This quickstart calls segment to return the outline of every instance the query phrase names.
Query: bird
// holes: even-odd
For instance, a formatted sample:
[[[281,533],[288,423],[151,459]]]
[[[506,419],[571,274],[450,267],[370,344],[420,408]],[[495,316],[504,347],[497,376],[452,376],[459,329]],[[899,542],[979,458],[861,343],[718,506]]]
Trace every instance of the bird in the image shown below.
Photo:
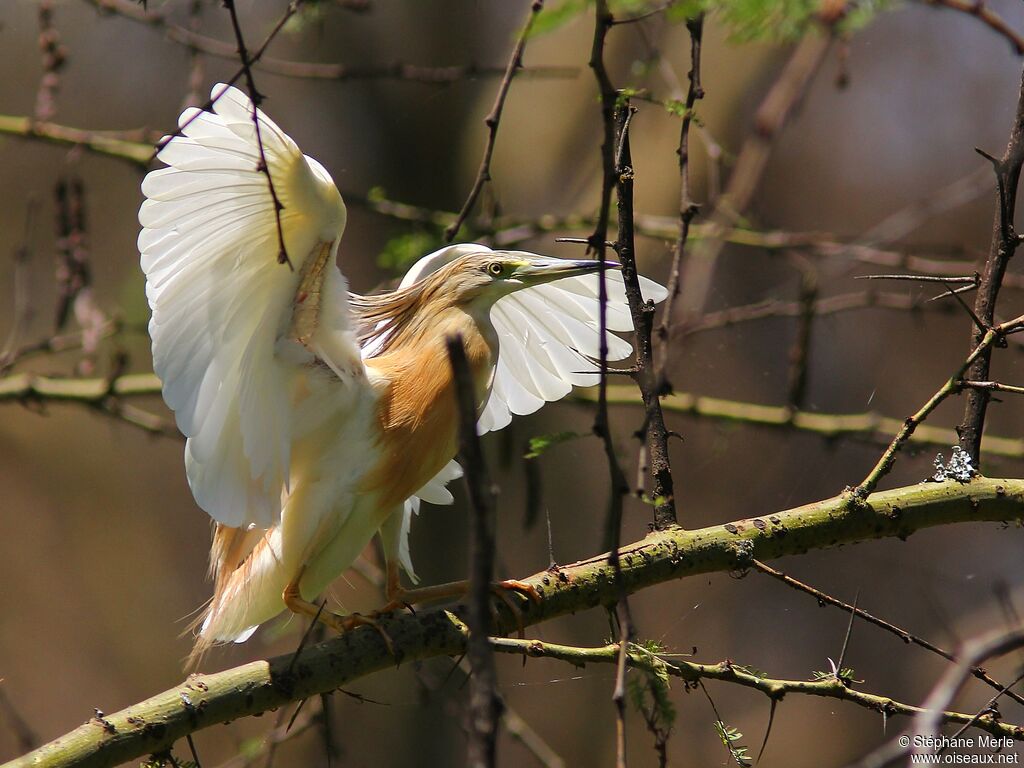
[[[347,219],[346,204],[328,172],[236,87],[216,84],[206,109],[190,107],[180,115],[178,132],[164,139],[156,157],[164,164],[143,179],[138,248],[145,277],[154,370],[185,441],[185,473],[195,501],[215,522],[209,564],[214,593],[197,620],[193,661],[215,644],[246,641],[260,625],[286,611],[316,618],[341,632],[374,620],[373,615],[336,614],[313,602],[379,534],[387,564],[386,602],[379,613],[458,594],[465,582],[406,589],[400,571],[417,584],[408,544],[412,519],[422,503],[451,504],[454,496],[446,485],[463,474],[456,460],[458,416],[445,339],[457,333],[464,340],[482,435],[599,380],[599,279],[606,281],[607,360],[624,360],[633,346],[615,333],[633,330],[618,263],[564,259],[470,243],[448,245],[416,262],[394,290],[361,295],[351,291],[341,268],[349,257],[340,246]],[[657,282],[640,278],[647,299],[660,302],[667,293]],[[504,588],[529,590],[528,586],[509,580]]]

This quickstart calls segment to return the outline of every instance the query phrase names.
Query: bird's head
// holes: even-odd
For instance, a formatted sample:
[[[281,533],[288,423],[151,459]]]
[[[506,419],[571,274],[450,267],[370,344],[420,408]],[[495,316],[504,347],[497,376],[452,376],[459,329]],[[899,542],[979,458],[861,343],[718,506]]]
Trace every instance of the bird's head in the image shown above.
[[[493,251],[488,250],[461,255],[428,277],[436,281],[455,305],[475,304],[489,306],[504,296],[517,290],[572,276],[596,272],[601,269],[601,262],[594,260],[571,260],[547,257],[522,251]],[[604,262],[606,269],[619,268],[616,262]]]

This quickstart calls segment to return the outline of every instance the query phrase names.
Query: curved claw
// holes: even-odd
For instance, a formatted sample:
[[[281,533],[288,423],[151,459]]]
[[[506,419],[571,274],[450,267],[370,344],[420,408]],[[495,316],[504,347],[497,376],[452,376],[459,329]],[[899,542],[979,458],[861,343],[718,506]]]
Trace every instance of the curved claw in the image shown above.
[[[540,594],[534,585],[525,582],[511,579],[496,582],[494,586],[507,590],[518,592],[528,598],[535,604],[540,604],[541,598]]]
[[[331,613],[322,616],[321,620],[329,626],[340,633],[344,633],[361,626],[368,626],[373,628],[381,637],[388,651],[393,657],[397,657],[393,641],[375,617],[354,613],[343,616]]]

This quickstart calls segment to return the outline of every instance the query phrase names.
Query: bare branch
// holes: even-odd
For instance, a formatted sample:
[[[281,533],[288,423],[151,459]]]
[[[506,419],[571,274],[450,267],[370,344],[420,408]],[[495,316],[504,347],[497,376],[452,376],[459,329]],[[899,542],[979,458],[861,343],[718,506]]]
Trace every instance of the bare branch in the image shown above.
[[[150,144],[121,138],[124,132],[93,131],[45,122],[38,122],[29,117],[6,115],[0,115],[0,133],[30,139],[34,139],[56,144],[75,147],[80,146],[93,153],[125,161],[141,168],[148,167],[152,156],[152,148]]]
[[[896,701],[886,696],[857,691],[833,677],[815,681],[778,679],[760,676],[749,671],[744,666],[728,660],[713,664],[702,664],[679,659],[670,654],[654,654],[636,645],[631,645],[628,654],[629,666],[656,671],[660,670],[691,683],[706,680],[727,682],[760,691],[773,701],[778,701],[788,694],[806,695],[838,699],[878,712],[919,717],[929,710]],[[538,658],[556,659],[581,667],[591,663],[609,664],[617,662],[618,644],[592,648],[585,648],[548,643],[537,640],[521,640],[506,638],[495,638],[491,641],[496,651]],[[935,713],[940,722],[969,724],[994,735],[1024,741],[1024,727],[1004,723],[990,716],[978,718],[974,715],[949,711],[944,708]]]
[[[998,193],[989,253],[980,282],[974,308],[976,322],[971,335],[971,346],[977,348],[986,334],[985,330],[995,323],[996,304],[1008,264],[1020,242],[1014,228],[1014,217],[1018,184],[1024,159],[1024,71],[1023,71],[1014,122],[1005,152],[1000,160],[992,160],[997,180]],[[976,462],[979,456],[990,393],[983,389],[970,389],[967,394],[964,418],[959,428],[960,446]],[[972,362],[963,378],[980,382],[989,378],[991,348],[987,347]]]
[[[513,78],[522,65],[522,58],[526,42],[536,17],[543,8],[543,0],[533,0],[525,23],[513,49],[492,107],[484,121],[488,134],[482,159],[471,190],[455,220],[445,230],[444,236],[446,241],[451,242],[457,234],[473,207],[485,183],[491,180],[490,165],[504,104]]]
[[[683,265],[681,302],[684,312],[694,314],[702,311],[711,284],[714,268],[723,246],[722,234],[734,225],[735,218],[747,209],[759,184],[779,132],[797,104],[805,94],[824,60],[830,46],[831,36],[813,28],[808,32],[796,47],[786,65],[758,108],[752,132],[743,145],[724,193],[718,200],[709,220],[709,236]]]
[[[822,605],[829,604],[856,615],[865,621],[897,636],[906,643],[917,645],[951,662],[956,662],[957,658],[954,654],[885,620],[878,618],[857,606],[851,605],[805,583],[801,582],[789,575],[773,568],[762,562],[755,560],[752,567],[797,590],[813,597]],[[983,668],[976,666],[970,670],[973,676],[996,690],[1005,691],[1004,686],[987,674]],[[1019,703],[1024,704],[1024,697],[1007,690],[1005,694]]]
[[[505,74],[506,67],[480,65],[474,63],[446,66],[426,66],[397,61],[382,65],[357,65],[295,61],[263,56],[258,62],[252,61],[258,71],[283,77],[343,82],[357,80],[392,79],[434,85],[448,84],[478,77],[496,77]],[[143,8],[131,0],[85,0],[101,13],[112,14],[161,30],[170,41],[216,58],[238,60],[238,53],[233,45],[201,34],[194,30],[173,23],[164,11]],[[556,78],[572,78],[579,73],[575,67],[546,66],[522,69],[522,74],[531,77]]]
[[[1009,26],[1001,16],[994,11],[982,0],[922,0],[929,6],[946,8],[973,16],[998,34],[1004,37],[1018,56],[1024,55],[1024,38]]]
[[[287,264],[290,270],[295,270],[287,252],[281,220],[281,212],[284,208],[278,196],[266,155],[262,135],[261,123],[258,110],[263,98],[256,87],[251,66],[252,62],[243,37],[234,0],[222,0],[224,7],[228,10],[237,45],[237,50],[246,82],[248,93],[252,106],[252,117],[259,155],[257,170],[266,176],[268,188],[273,203],[279,252],[277,256],[278,264]]]
[[[474,386],[461,335],[448,337],[446,345],[453,376],[459,416],[459,455],[464,467],[472,512],[470,519],[470,564],[467,657],[473,673],[470,680],[468,765],[472,768],[491,768],[495,765],[498,728],[501,712],[501,700],[497,693],[497,676],[488,637],[491,633],[490,606],[495,544],[493,525],[495,496],[476,430],[478,415],[474,393]]]

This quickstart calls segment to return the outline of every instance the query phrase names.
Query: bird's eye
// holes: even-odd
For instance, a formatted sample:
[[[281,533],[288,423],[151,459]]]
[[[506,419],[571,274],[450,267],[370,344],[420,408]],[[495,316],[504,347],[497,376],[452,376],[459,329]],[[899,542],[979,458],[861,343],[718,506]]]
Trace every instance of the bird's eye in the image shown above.
[[[492,262],[487,265],[487,270],[491,275],[496,276],[500,276],[503,272],[503,265],[499,262]]]

